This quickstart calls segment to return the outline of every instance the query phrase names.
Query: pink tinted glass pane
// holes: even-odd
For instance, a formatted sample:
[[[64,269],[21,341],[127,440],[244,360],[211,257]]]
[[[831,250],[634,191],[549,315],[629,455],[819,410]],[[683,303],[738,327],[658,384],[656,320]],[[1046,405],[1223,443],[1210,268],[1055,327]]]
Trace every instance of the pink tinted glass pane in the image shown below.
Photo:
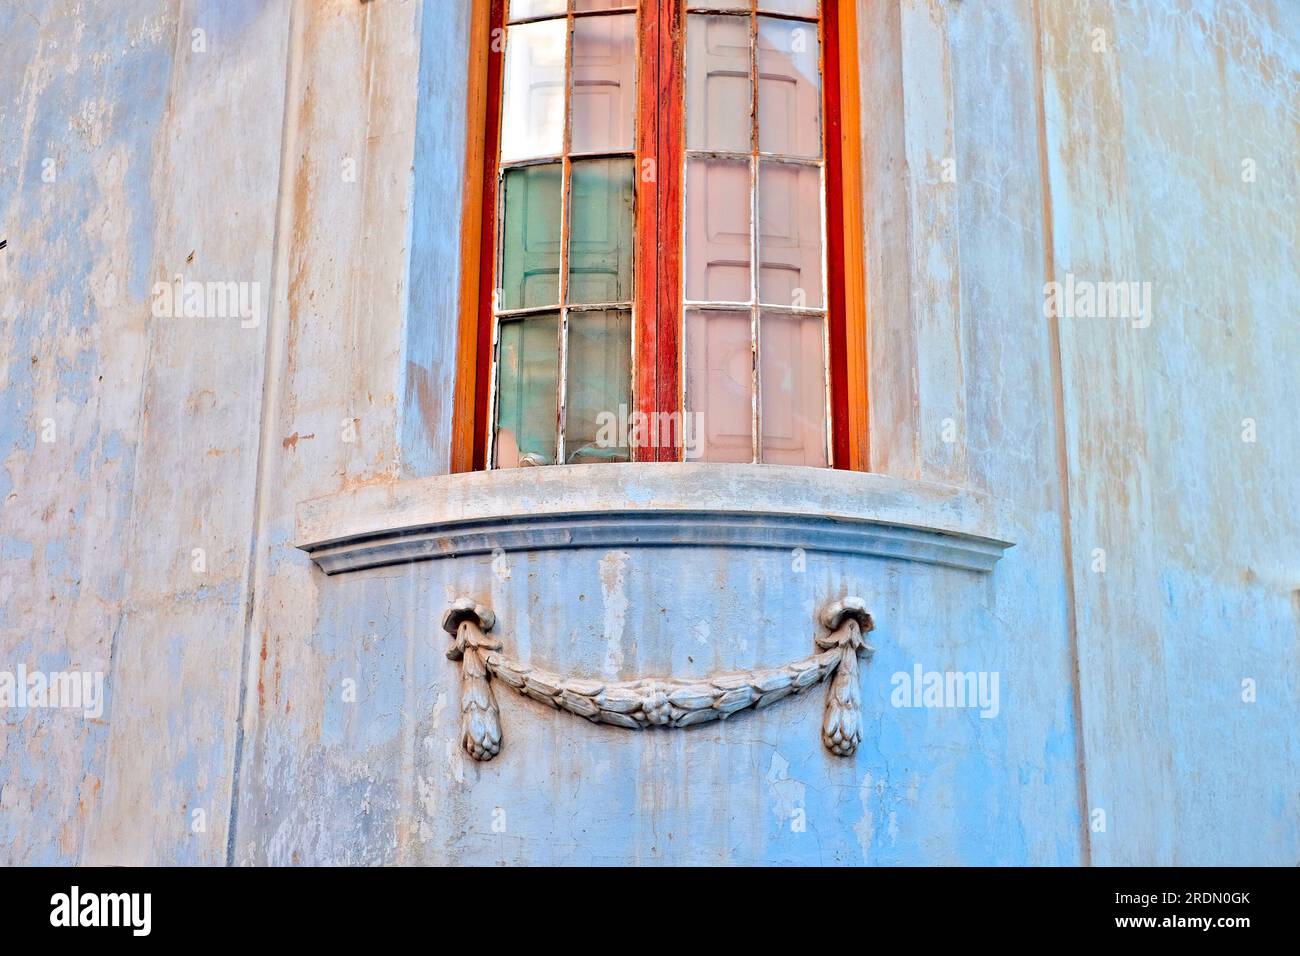
[[[688,9],[729,10],[749,11],[750,7],[750,0],[689,0]]]
[[[819,42],[816,23],[758,17],[759,115],[759,149],[764,152],[817,159],[821,155]]]
[[[821,171],[815,167],[765,161],[761,164],[759,196],[760,303],[805,308],[823,308],[821,211]]]
[[[685,293],[689,301],[751,301],[750,260],[750,167],[746,160],[689,159],[687,165],[686,181],[685,266]]]
[[[685,409],[691,417],[683,431],[696,445],[685,450],[687,459],[721,462],[749,462],[753,460],[752,435],[752,371],[751,318],[748,312],[701,311],[687,312],[685,327],[686,382]]]
[[[504,76],[501,155],[502,162],[559,155],[563,148],[565,97],[565,53],[567,34],[567,20],[557,19],[510,26],[507,33]]]
[[[637,0],[574,0],[574,10],[578,13],[603,10],[620,9],[635,9]]]
[[[787,14],[798,16],[816,17],[818,10],[818,0],[758,0],[758,8],[759,12]]]
[[[566,12],[566,0],[510,0],[510,20],[517,20],[541,16],[562,15]]]
[[[573,32],[573,85],[571,147],[573,152],[608,152],[634,149],[635,59],[635,15],[615,15],[584,18],[575,21]]]
[[[742,152],[750,152],[752,132],[751,116],[750,21],[746,16],[692,16],[688,18],[686,46],[686,144],[688,149]]]
[[[763,313],[760,328],[761,462],[822,467],[827,466],[826,431],[826,385],[823,355],[823,317]]]

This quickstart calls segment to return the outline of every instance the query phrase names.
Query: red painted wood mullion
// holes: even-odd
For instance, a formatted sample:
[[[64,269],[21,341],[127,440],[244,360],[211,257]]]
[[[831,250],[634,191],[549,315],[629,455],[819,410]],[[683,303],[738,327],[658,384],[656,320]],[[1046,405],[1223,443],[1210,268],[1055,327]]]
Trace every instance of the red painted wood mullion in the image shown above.
[[[658,398],[657,342],[659,333],[660,297],[658,274],[660,257],[658,176],[659,168],[659,100],[658,79],[661,44],[659,11],[661,0],[643,0],[639,14],[639,56],[637,90],[637,194],[635,275],[636,293],[636,322],[634,398],[636,410],[647,415],[654,412]],[[651,461],[656,459],[656,448],[648,446],[634,449],[634,461]]]
[[[681,280],[682,256],[682,198],[684,107],[683,56],[683,17],[681,0],[660,0],[660,52],[658,92],[659,130],[658,296],[659,302],[657,353],[658,374],[657,411],[681,412],[680,376],[681,372],[682,285]],[[681,439],[679,434],[673,446],[659,449],[658,460],[680,460],[682,456]]]

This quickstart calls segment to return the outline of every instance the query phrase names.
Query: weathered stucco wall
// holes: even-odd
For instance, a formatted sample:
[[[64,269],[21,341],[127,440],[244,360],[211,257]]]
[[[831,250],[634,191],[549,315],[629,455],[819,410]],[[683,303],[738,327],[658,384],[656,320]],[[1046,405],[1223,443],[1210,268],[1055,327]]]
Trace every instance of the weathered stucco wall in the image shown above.
[[[785,552],[722,547],[584,549],[438,561],[326,576],[293,544],[298,503],[342,490],[445,472],[451,424],[470,10],[464,0],[139,0],[110,4],[15,1],[0,10],[0,257],[0,669],[103,671],[108,700],[101,716],[41,709],[0,710],[0,844],[5,862],[323,863],[356,862],[1295,863],[1300,856],[1300,542],[1294,374],[1300,362],[1297,173],[1300,10],[1288,2],[859,1],[874,470],[970,488],[1006,502],[1014,544],[990,574],[866,556],[809,555],[799,571]],[[493,605],[518,656],[585,677],[689,674],[782,662],[808,653],[816,607],[846,591],[862,594],[878,622],[862,683],[867,728],[855,758],[830,757],[817,742],[818,694],[687,731],[628,734],[501,694],[507,744],[496,761],[476,764],[457,748],[458,676],[436,623],[450,598],[466,593]],[[923,669],[999,672],[999,715],[892,707],[890,674]],[[1152,282],[1151,319],[1044,317],[1045,282]],[[259,320],[153,316],[154,282],[185,279],[257,284]]]
[[[1152,315],[1139,321],[1078,318],[1061,322],[1071,529],[1089,804],[1108,812],[1109,830],[1092,838],[1096,863],[1295,863],[1300,859],[1300,774],[1294,718],[1300,713],[1300,492],[1296,373],[1300,365],[1300,176],[1300,7],[1293,3],[1044,4],[1044,101],[1051,200],[1048,228],[1055,277],[1151,283]],[[1255,682],[1255,701],[1243,701],[1245,680]]]
[[[209,4],[138,2],[108,5],[15,3],[0,12],[0,68],[7,81],[0,121],[5,185],[0,200],[8,247],[0,255],[4,325],[3,404],[3,644],[7,669],[102,671],[108,699],[100,719],[37,709],[4,713],[1,828],[9,859],[36,863],[73,860],[221,862],[233,772],[254,514],[267,323],[244,329],[238,319],[153,319],[152,284],[179,273],[196,280],[256,282],[268,290],[274,245],[286,17],[283,7],[252,2]],[[197,808],[204,828],[195,834],[190,819]]]

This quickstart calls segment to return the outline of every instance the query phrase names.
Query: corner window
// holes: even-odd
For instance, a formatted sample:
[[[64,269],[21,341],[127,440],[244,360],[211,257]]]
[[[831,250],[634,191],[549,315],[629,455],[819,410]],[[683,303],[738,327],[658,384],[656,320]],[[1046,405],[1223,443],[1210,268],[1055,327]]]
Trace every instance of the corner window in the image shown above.
[[[616,461],[691,460],[841,466],[850,423],[844,325],[853,303],[844,296],[841,126],[836,2],[812,0],[483,0],[489,3],[480,188],[466,201],[479,202],[480,230],[473,316],[461,326],[475,346],[462,349],[462,373],[475,381],[472,396],[457,403],[460,466],[499,468]]]

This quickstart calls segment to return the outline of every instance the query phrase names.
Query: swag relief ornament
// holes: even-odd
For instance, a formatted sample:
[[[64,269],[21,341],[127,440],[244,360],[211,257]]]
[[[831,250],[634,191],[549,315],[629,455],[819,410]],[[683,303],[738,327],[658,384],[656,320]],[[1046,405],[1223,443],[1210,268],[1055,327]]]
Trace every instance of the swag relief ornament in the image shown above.
[[[445,656],[461,664],[461,742],[467,752],[477,760],[490,760],[500,752],[502,737],[499,711],[492,683],[493,677],[532,699],[594,722],[635,730],[654,727],[681,728],[727,717],[746,708],[760,709],[821,682],[827,682],[821,734],[824,747],[837,756],[852,756],[862,738],[858,657],[869,660],[874,650],[863,638],[875,626],[860,597],[848,597],[825,606],[820,621],[830,633],[814,638],[818,650],[810,656],[778,667],[721,673],[701,679],[651,678],[612,682],[564,677],[508,658],[503,652],[503,642],[491,634],[496,622],[494,611],[465,597],[455,601],[444,615],[443,627],[453,638]]]

